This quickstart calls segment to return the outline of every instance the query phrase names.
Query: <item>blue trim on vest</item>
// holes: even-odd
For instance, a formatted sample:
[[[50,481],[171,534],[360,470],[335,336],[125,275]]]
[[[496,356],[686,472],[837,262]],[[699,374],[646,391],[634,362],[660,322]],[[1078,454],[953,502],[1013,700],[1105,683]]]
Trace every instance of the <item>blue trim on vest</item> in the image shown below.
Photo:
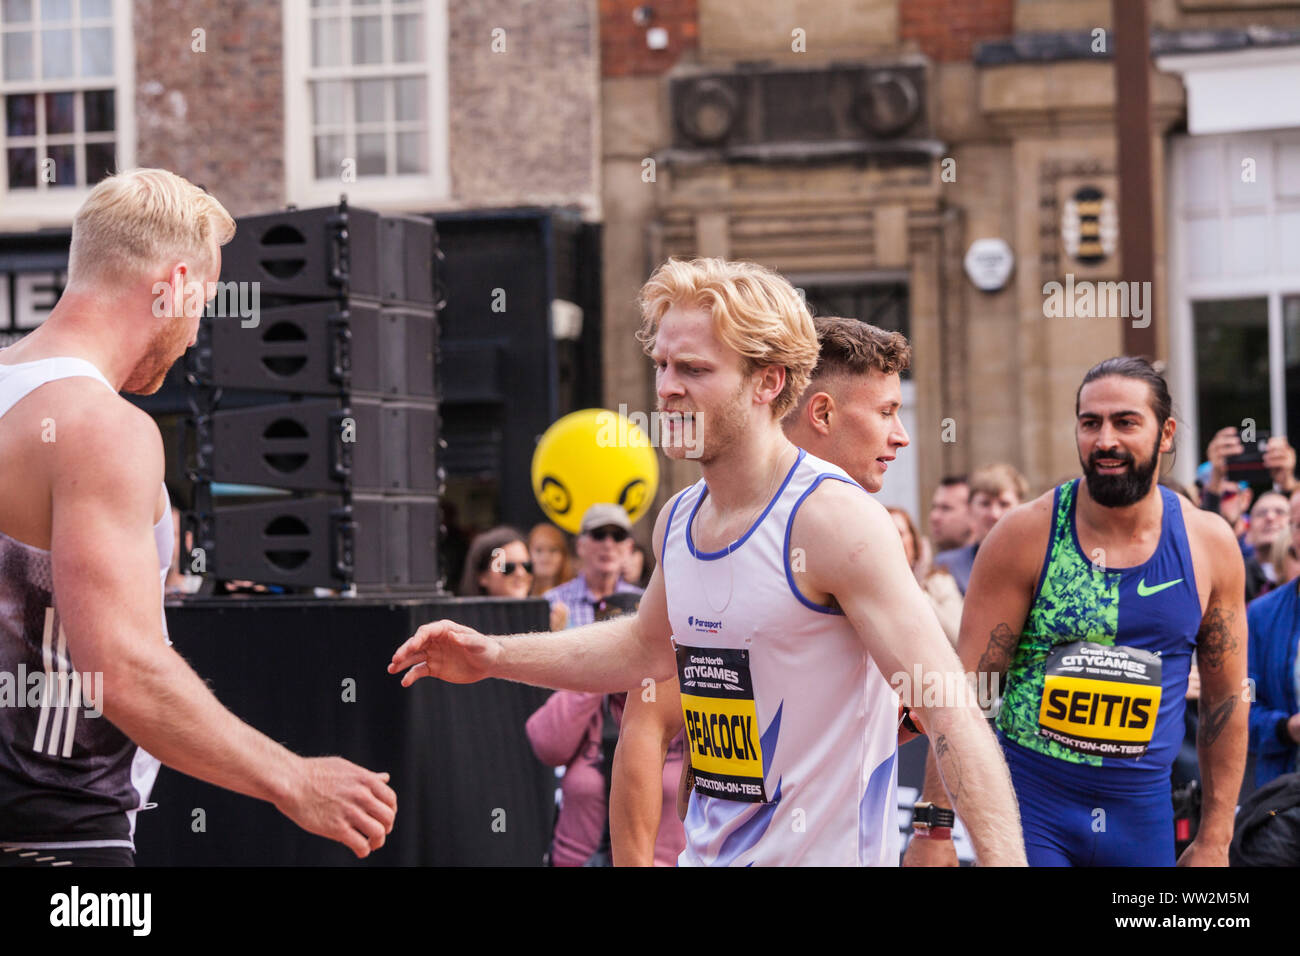
[[[1043,585],[1051,563],[1054,547],[1060,530],[1058,517],[1060,498],[1064,485],[1057,485],[1054,491],[1048,542],[1034,593],[1029,606],[1031,612],[1040,598]],[[1030,615],[1026,614],[1026,622]]]
[[[687,547],[692,556],[702,560],[715,560],[728,555],[741,547],[763,522],[779,499],[806,455],[805,449],[799,448],[796,460],[791,467],[780,487],[769,502],[763,512],[739,540],[721,550],[713,552],[697,551],[693,542],[692,529],[693,522],[707,492],[707,484],[705,484],[697,498],[687,522],[685,536]]]
[[[1165,519],[1169,521],[1169,529],[1174,539],[1180,564],[1184,567],[1187,580],[1199,606],[1199,591],[1197,586],[1194,563],[1181,506],[1181,496],[1169,489],[1159,485],[1166,504]],[[1162,534],[1165,529],[1162,524]]]
[[[890,805],[890,795],[896,791],[896,761],[898,752],[895,748],[872,772],[858,808],[859,836],[859,864],[878,858],[885,837],[876,820],[869,818],[869,812],[876,812]]]
[[[685,496],[684,492],[677,495],[674,500],[665,529],[661,546],[661,554],[659,563],[662,567],[666,562],[666,558],[668,553],[668,540],[676,510],[681,501]]]
[[[760,736],[760,747],[762,754],[764,779],[769,774],[774,752],[778,743],[784,700],[782,699],[774,716],[768,727]]]
[[[760,804],[750,817],[727,836],[720,848],[713,864],[719,866],[731,866],[739,856],[756,845],[769,829],[781,799],[781,780],[778,780],[775,793],[772,800],[766,804]]]
[[[789,558],[789,552],[793,523],[798,510],[805,499],[827,478],[837,480],[859,487],[853,480],[831,473],[824,473],[817,476],[792,507],[784,538],[783,551],[783,563],[788,584],[793,595],[809,609],[830,615],[843,616],[843,610],[822,606],[809,600],[800,592],[794,580]]]

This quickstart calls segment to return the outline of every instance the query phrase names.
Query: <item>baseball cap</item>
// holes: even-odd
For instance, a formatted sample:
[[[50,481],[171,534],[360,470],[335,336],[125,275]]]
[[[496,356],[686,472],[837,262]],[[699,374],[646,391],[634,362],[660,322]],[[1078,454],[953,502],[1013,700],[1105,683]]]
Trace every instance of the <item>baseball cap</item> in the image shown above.
[[[631,523],[626,512],[621,506],[614,504],[596,504],[589,507],[583,516],[580,526],[580,533],[585,533],[604,526],[615,526],[631,532]]]

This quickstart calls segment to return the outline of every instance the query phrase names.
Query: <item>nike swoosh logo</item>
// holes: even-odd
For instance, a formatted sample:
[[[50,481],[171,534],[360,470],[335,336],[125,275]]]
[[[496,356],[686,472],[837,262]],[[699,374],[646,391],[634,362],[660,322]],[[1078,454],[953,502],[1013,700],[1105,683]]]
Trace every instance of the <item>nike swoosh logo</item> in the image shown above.
[[[1140,580],[1137,589],[1137,594],[1142,597],[1153,595],[1179,583],[1184,580],[1180,578],[1148,588],[1145,584],[1145,579]]]

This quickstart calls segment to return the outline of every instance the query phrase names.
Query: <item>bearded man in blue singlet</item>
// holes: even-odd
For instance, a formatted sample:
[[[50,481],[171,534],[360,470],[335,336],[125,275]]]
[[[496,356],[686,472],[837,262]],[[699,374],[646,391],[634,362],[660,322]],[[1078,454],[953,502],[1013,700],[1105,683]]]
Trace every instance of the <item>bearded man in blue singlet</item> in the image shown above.
[[[671,498],[657,518],[652,541],[658,562],[637,614],[554,634],[487,637],[449,620],[424,625],[396,651],[388,669],[408,686],[426,675],[464,684],[490,676],[585,692],[623,691],[679,675],[697,777],[681,863],[717,865],[896,865],[897,859],[895,791],[898,700],[886,675],[920,671],[963,686],[959,663],[904,556],[901,539],[888,513],[840,468],[797,449],[782,432],[781,421],[805,390],[819,354],[816,333],[805,303],[785,279],[757,265],[704,259],[666,262],[642,288],[642,338],[657,368],[656,389],[667,421],[665,451],[676,458],[697,450],[704,478]],[[972,697],[946,702],[907,700],[932,736],[981,863],[1024,864],[1017,817],[1005,765]]]
[[[1170,770],[1183,735],[1184,700],[1194,650],[1201,682],[1198,751],[1204,798],[1199,834],[1177,862],[1181,865],[1226,865],[1247,743],[1246,627],[1243,562],[1231,529],[1219,516],[1196,508],[1156,482],[1161,455],[1172,451],[1175,427],[1167,385],[1149,363],[1135,358],[1111,358],[1087,372],[1076,396],[1076,436],[1083,475],[1004,516],[977,554],[963,614],[959,652],[967,668],[1006,677],[997,727],[1018,797],[1030,865],[1163,866],[1175,864]],[[908,865],[957,865],[951,842],[914,839],[904,859]],[[943,799],[932,761],[924,798]]]

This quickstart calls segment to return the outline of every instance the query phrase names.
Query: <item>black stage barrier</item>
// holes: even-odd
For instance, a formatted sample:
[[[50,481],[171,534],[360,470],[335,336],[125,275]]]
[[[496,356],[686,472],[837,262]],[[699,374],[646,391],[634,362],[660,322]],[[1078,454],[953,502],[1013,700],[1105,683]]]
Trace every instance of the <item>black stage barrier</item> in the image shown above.
[[[269,804],[215,787],[163,767],[150,799],[157,806],[136,816],[137,864],[143,866],[280,865],[539,865],[548,846],[553,822],[555,777],[534,757],[524,731],[525,721],[551,692],[495,679],[461,687],[426,678],[406,690],[385,670],[394,650],[423,623],[447,617],[492,635],[546,630],[549,605],[542,599],[519,600],[431,598],[417,600],[266,598],[213,598],[168,604],[167,619],[172,641],[227,708],[259,730],[304,756],[338,755],[376,771],[389,771],[398,799],[397,822],[384,847],[362,862],[341,844],[301,831]]]

